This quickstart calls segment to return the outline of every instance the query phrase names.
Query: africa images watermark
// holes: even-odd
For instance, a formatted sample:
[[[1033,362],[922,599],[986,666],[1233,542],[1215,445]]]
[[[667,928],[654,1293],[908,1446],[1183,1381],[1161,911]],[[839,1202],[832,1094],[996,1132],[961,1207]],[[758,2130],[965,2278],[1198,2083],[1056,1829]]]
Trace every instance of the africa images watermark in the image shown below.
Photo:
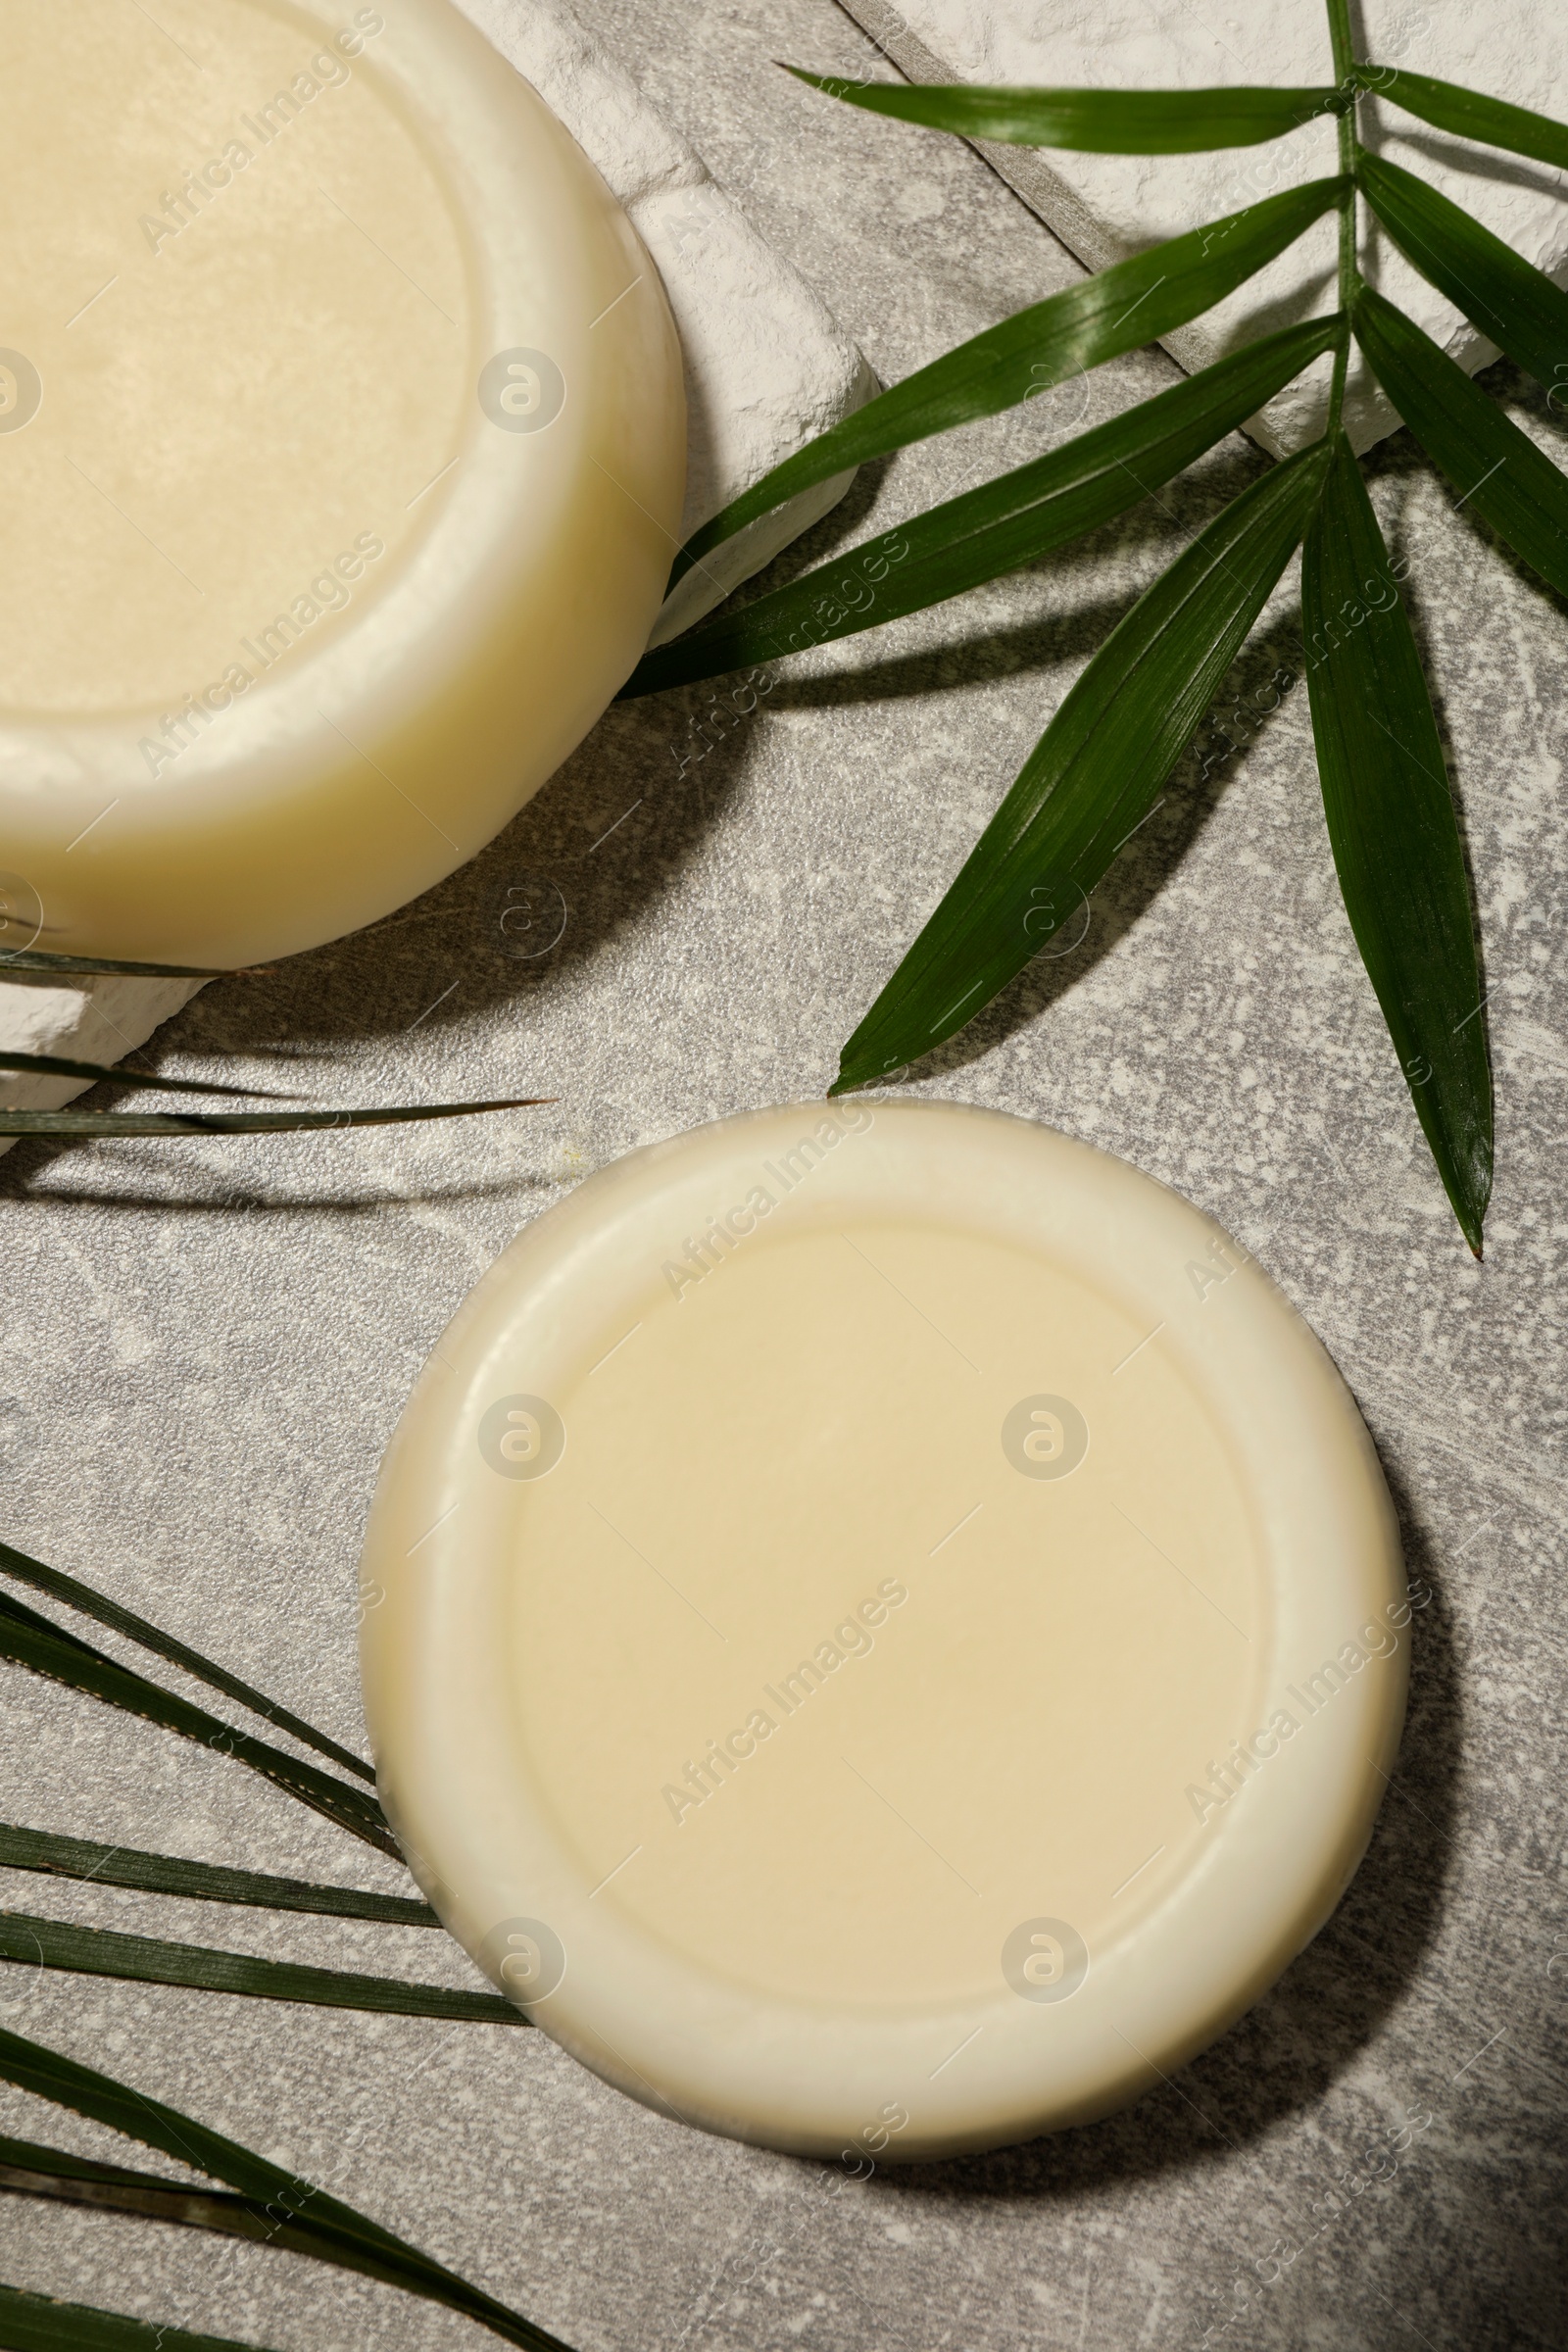
[[[321,618],[346,609],[353,601],[351,584],[363,577],[368,566],[386,555],[386,544],[376,532],[363,532],[264,628],[238,641],[249,662],[233,661],[220,677],[195,693],[186,693],[176,710],[161,714],[159,736],[143,735],[138,746],[151,774],[155,777],[183,755],[217,719]]]
[[[180,187],[161,193],[158,213],[142,213],[138,224],[153,253],[160,256],[165,245],[181,235],[260,155],[292,126],[306,108],[326,90],[341,88],[353,78],[350,60],[362,54],[367,42],[385,30],[385,20],[376,9],[360,9],[351,27],[341,28],[330,45],[317,52],[289,84],[250,114],[240,113],[236,120],[247,137],[231,136],[220,151],[196,168],[184,172]]]
[[[755,1183],[742,1202],[710,1219],[698,1237],[687,1235],[680,1245],[683,1255],[666,1259],[660,1270],[677,1300],[725,1261],[840,1144],[872,1128],[875,1115],[867,1105],[839,1103],[775,1160],[760,1161],[761,1174],[768,1181]]]
[[[1224,1762],[1209,1761],[1204,1782],[1189,1784],[1184,1793],[1200,1823],[1229,1803],[1250,1778],[1374,1660],[1393,1658],[1399,1646],[1397,1633],[1408,1626],[1413,1611],[1426,1607],[1433,1597],[1430,1588],[1420,1581],[1402,1597],[1387,1604],[1383,1612],[1366,1623],[1313,1673],[1285,1688],[1293,1706],[1277,1706],[1266,1724],[1245,1740],[1235,1740]]]
[[[886,1624],[890,1612],[909,1599],[908,1588],[898,1578],[886,1578],[815,1648],[776,1685],[764,1682],[761,1690],[778,1714],[760,1704],[749,1713],[745,1725],[729,1733],[722,1742],[710,1740],[701,1761],[685,1760],[683,1783],[666,1783],[660,1792],[677,1825],[723,1787],[726,1779],[813,1695],[851,1658],[867,1656],[874,1646],[872,1630]]]

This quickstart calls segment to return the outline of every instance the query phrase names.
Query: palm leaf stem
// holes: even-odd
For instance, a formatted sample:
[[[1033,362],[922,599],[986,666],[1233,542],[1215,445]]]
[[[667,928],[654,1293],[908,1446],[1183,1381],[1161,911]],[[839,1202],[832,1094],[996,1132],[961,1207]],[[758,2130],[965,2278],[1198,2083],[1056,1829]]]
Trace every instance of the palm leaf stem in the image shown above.
[[[1358,149],[1354,113],[1353,52],[1348,0],[1327,0],[1335,74],[1342,91],[1352,93],[1351,102],[1338,114],[1337,127],[1340,172],[1348,183],[1340,203],[1338,280],[1339,308],[1349,311],[1357,282],[1357,217],[1354,172]],[[1348,372],[1348,347],[1343,344],[1335,354],[1326,429],[1330,437],[1340,429]]]

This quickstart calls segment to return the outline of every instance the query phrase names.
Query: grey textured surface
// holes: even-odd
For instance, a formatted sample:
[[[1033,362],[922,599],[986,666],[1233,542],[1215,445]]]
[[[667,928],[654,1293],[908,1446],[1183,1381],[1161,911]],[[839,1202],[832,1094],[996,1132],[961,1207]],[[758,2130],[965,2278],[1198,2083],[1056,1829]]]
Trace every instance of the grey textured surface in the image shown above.
[[[1561,1505],[1564,1491],[1563,921],[1564,614],[1490,547],[1398,437],[1367,466],[1440,686],[1482,908],[1499,1105],[1499,1175],[1484,1269],[1469,1261],[1423,1152],[1335,892],[1298,688],[1262,717],[1297,626],[1289,588],[1233,683],[1253,699],[1232,757],[1193,754],[1102,892],[1082,949],[1037,968],[917,1084],[1047,1119],[1126,1154],[1229,1224],[1274,1273],[1335,1352],[1376,1435],[1431,1601],[1415,1618],[1413,1711],[1375,1843],[1340,1913],[1250,2018],[1153,2099],[1097,2128],[984,2159],[843,2185],[811,2166],[698,2137],[616,2097],[541,2037],[0,1972],[4,2019],[311,2173],[589,2352],[973,2347],[1295,2347],[1562,2345],[1568,1913],[1563,1904]],[[802,663],[702,754],[703,690],[616,711],[487,857],[412,909],[265,979],[211,988],[163,1036],[181,1070],[280,1071],[336,1100],[511,1088],[559,1094],[559,1107],[471,1126],[296,1140],[18,1150],[0,1172],[8,1315],[0,1413],[10,1539],[100,1582],[351,1740],[359,1736],[354,1648],[356,1547],[379,1453],[422,1356],[468,1284],[524,1220],[612,1154],[714,1114],[823,1087],[842,1040],[937,895],[1094,642],[1218,497],[1264,463],[1234,442],[1189,481],[1054,565]],[[831,108],[768,70],[771,55],[841,69],[866,52],[830,0],[589,0],[583,9],[891,380],[1076,270],[966,148]],[[195,1855],[391,1886],[395,1874],[224,1761],[4,1669],[4,1817]],[[0,2276],[299,2352],[479,2343],[465,2321],[281,2254],[0,2200]],[[9,1877],[10,1903],[305,1959],[473,1979],[437,1936],[222,1912]],[[1047,404],[901,459],[816,533],[823,550],[1074,422]],[[524,874],[564,896],[565,934],[532,963],[498,954],[497,905]],[[0,2129],[120,2154],[124,2143],[7,2093]],[[1093,417],[1170,378],[1169,362],[1146,353],[1089,381]],[[1537,394],[1493,371],[1525,428],[1563,453]]]

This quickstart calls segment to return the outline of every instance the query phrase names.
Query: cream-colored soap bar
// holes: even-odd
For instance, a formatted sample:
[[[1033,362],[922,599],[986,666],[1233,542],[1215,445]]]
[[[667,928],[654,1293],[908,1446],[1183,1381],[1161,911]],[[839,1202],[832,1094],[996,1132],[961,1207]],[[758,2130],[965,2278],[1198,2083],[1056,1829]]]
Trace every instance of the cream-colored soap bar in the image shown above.
[[[682,505],[685,441],[679,348],[658,277],[624,215],[554,115],[449,0],[167,0],[152,14],[114,0],[0,0],[0,125],[9,190],[7,296],[0,327],[0,825],[6,865],[34,896],[43,947],[220,966],[294,952],[381,915],[457,866],[493,836],[582,737],[636,661],[661,599]]]
[[[1169,2074],[1251,2002],[1327,1917],[1362,1853],[1403,1718],[1407,1605],[1393,1514],[1365,1427],[1317,1341],[1243,1250],[1183,1201],[1124,1164],[1029,1123],[951,1105],[858,1102],[786,1107],[706,1128],[600,1172],[505,1252],[444,1336],[388,1451],[363,1558],[365,1693],[384,1801],[420,1882],[468,1951],[570,2051],[631,2094],[701,2126],[800,2152],[891,2160],[990,2146],[1101,2114]]]

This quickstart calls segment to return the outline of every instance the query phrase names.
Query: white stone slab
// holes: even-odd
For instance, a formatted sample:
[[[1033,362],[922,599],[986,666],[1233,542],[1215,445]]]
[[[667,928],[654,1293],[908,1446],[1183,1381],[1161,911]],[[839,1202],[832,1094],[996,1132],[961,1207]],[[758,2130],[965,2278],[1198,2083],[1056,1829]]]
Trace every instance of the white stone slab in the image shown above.
[[[690,532],[802,443],[851,413],[877,387],[864,360],[811,289],[756,230],[687,143],[567,13],[535,0],[459,0],[467,15],[539,91],[595,164],[631,217],[661,272],[680,332],[686,366],[689,430],[685,531]],[[202,985],[110,977],[40,987],[0,980],[0,1048],[112,1063],[143,1042]],[[739,534],[684,579],[660,614],[652,642],[679,633],[834,505],[851,479],[843,474]],[[9,1078],[4,1099],[24,1107],[59,1107],[84,1090],[77,1081]],[[0,875],[0,946],[28,944],[7,913]]]
[[[689,415],[688,476],[684,527],[688,534],[793,450],[854,410],[877,387],[865,362],[805,281],[759,234],[692,149],[570,17],[536,0],[459,0],[466,12],[537,88],[597,166],[630,216],[658,266],[680,331],[686,363]],[[659,617],[650,641],[656,644],[687,627],[836,503],[852,477],[843,474],[742,532],[684,578]]]
[[[1238,83],[1329,84],[1334,77],[1323,0],[1229,0],[1197,7],[1175,0],[844,0],[844,5],[908,78],[1062,86],[1190,88]],[[1088,267],[1098,270],[1163,239],[1337,169],[1336,128],[1324,119],[1278,142],[1215,153],[1152,158],[1089,155],[975,143]],[[1558,118],[1568,117],[1568,24],[1556,0],[1365,0],[1358,14],[1368,58],[1473,87]],[[1568,173],[1451,138],[1376,100],[1360,109],[1364,143],[1424,177],[1561,283],[1568,282]],[[1210,364],[1257,334],[1332,307],[1337,259],[1337,217],[1328,216],[1227,301],[1163,340],[1190,371]],[[1499,355],[1392,246],[1364,211],[1363,273],[1472,374]],[[1321,432],[1331,364],[1325,361],[1268,404],[1247,428],[1271,453],[1284,456]],[[1363,450],[1397,428],[1397,416],[1353,354],[1345,416],[1353,444]]]

